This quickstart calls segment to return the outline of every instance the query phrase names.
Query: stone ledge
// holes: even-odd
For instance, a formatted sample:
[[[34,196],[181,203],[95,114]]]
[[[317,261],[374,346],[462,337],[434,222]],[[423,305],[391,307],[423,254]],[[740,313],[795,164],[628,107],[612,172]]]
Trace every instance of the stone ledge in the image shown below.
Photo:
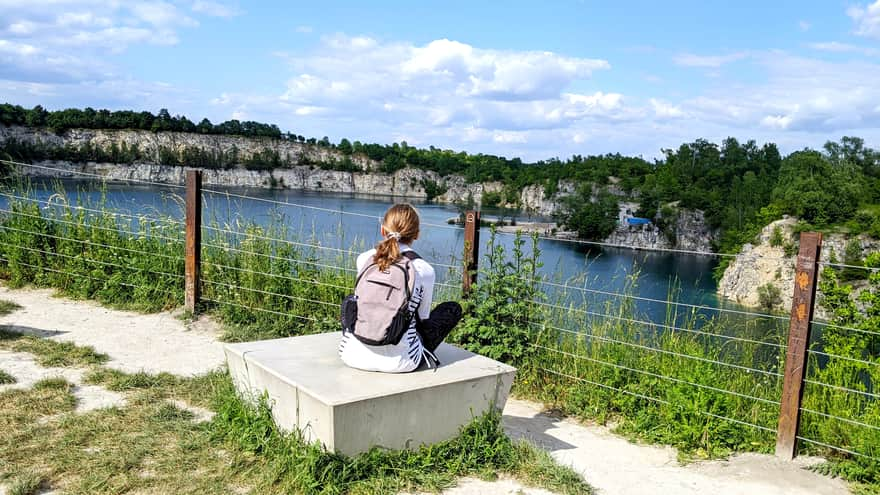
[[[390,374],[361,371],[344,366],[337,354],[340,332],[224,345],[231,376],[239,393],[250,400],[267,393],[276,423],[283,430],[301,429],[309,441],[319,440],[329,449],[353,456],[376,446],[392,449],[409,449],[455,437],[461,427],[491,408],[503,409],[515,374],[515,368],[447,344],[441,344],[436,353],[442,364],[436,371],[431,369],[402,374]]]

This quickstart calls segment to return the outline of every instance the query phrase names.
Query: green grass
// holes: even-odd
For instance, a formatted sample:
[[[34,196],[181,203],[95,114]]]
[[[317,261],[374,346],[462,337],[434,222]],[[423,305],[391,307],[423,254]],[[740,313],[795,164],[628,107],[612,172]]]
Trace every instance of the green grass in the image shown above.
[[[72,394],[72,384],[61,378],[44,378],[28,390],[11,390],[0,393],[0,474],[0,482],[21,493],[47,488],[60,489],[67,493],[104,494],[137,491],[160,493],[228,493],[246,490],[252,493],[357,494],[381,494],[403,490],[433,491],[454,485],[459,476],[489,477],[497,472],[508,474],[528,484],[567,494],[591,493],[589,486],[572,470],[556,464],[548,454],[528,444],[512,442],[502,431],[498,412],[477,418],[452,440],[413,451],[388,451],[378,448],[353,458],[326,451],[321,445],[306,443],[299,434],[278,431],[264,401],[256,406],[238,399],[228,373],[220,370],[188,378],[168,374],[126,373],[79,360],[90,352],[88,347],[50,345],[53,360],[92,366],[83,381],[126,394],[126,405],[72,415],[76,402]],[[193,423],[194,414],[171,403],[170,398],[217,412],[210,423]],[[6,333],[4,343],[22,340],[21,336]],[[38,345],[30,348],[39,352],[46,348]]]
[[[44,487],[45,481],[41,474],[31,471],[24,471],[11,474],[9,477],[9,486],[6,493],[9,495],[35,495]]]
[[[14,302],[6,300],[0,300],[0,316],[4,316],[8,315],[21,308],[21,306]]]
[[[239,400],[230,389],[219,395],[214,436],[225,444],[260,457],[255,488],[260,492],[297,493],[394,493],[405,490],[439,490],[453,485],[457,477],[498,472],[511,474],[527,482],[563,493],[590,493],[589,487],[570,469],[554,464],[548,455],[525,443],[514,443],[502,432],[499,413],[485,414],[463,428],[457,438],[413,451],[389,451],[377,448],[353,458],[325,451],[320,445],[306,443],[298,433],[285,434],[278,430],[265,403],[253,406]]]
[[[709,319],[696,313],[668,314],[664,323],[683,328],[673,331],[626,321],[649,318],[628,304],[597,305],[585,299],[557,309],[531,303],[535,295],[514,279],[528,277],[537,262],[514,253],[515,262],[489,274],[484,263],[479,279],[489,297],[478,299],[457,334],[476,350],[515,360],[520,367],[514,393],[549,404],[574,417],[617,424],[619,432],[647,441],[673,445],[688,458],[720,457],[736,451],[773,451],[783,365],[786,324],[768,329],[732,319]],[[0,225],[13,228],[0,231],[0,274],[12,287],[27,284],[56,288],[66,296],[94,299],[110,305],[154,312],[181,304],[181,280],[183,256],[178,225],[168,219],[134,225],[122,223],[110,213],[89,217],[72,210],[42,210],[27,202],[11,202],[14,214],[0,218]],[[203,238],[204,310],[224,322],[227,340],[248,340],[337,330],[338,302],[352,284],[352,273],[317,265],[353,266],[352,251],[328,259],[312,249],[270,239],[296,239],[279,219],[265,228],[246,223],[215,226],[244,233],[239,236],[206,229]],[[215,378],[195,387],[173,377],[119,374],[102,370],[88,376],[91,382],[153,399],[184,394],[196,401],[198,387],[218,383]],[[873,425],[880,425],[880,403],[849,393],[808,385],[803,403],[815,411]],[[813,439],[880,457],[880,439],[875,432],[815,414],[804,418],[802,431]],[[837,387],[866,390],[865,382],[880,383],[879,366],[856,366],[841,360],[821,367],[813,354],[808,375]],[[880,464],[803,443],[801,452],[826,455],[834,462],[827,469],[870,487],[880,483]],[[65,350],[24,337],[9,338],[0,330],[0,347],[20,346],[52,363],[52,356],[65,356]],[[875,341],[847,341],[832,348],[836,354],[878,362]],[[93,351],[78,358],[56,357],[58,363],[93,364],[101,360]],[[596,321],[584,317],[584,309],[618,317]],[[745,337],[762,343],[735,342],[724,336]],[[567,301],[567,295],[556,295],[556,301]],[[709,363],[717,360],[733,366]]]
[[[0,370],[0,385],[3,385],[16,383],[16,378],[7,372],[1,369]]]
[[[40,365],[47,367],[59,367],[86,366],[105,363],[109,359],[107,355],[96,352],[92,347],[78,346],[70,342],[59,342],[18,333],[10,331],[8,327],[0,327],[0,348],[15,352],[25,352],[33,354]]]
[[[91,373],[87,380],[127,392],[127,406],[67,415],[75,405],[68,382],[57,379],[45,380],[30,390],[8,391],[0,394],[0,480],[19,479],[21,473],[40,473],[28,479],[68,492],[97,494],[139,491],[158,493],[228,493],[244,489],[251,493],[358,494],[382,494],[405,490],[437,490],[454,485],[457,478],[467,475],[487,477],[496,471],[514,476],[525,483],[567,494],[590,494],[590,489],[573,470],[558,465],[545,453],[525,443],[514,443],[502,433],[498,413],[475,419],[456,439],[411,452],[375,450],[353,458],[328,452],[319,445],[306,443],[299,435],[278,431],[265,404],[251,405],[237,398],[227,373],[217,372],[193,378],[124,373],[99,368]],[[172,397],[217,411],[211,423],[193,424],[191,413],[164,400]]]

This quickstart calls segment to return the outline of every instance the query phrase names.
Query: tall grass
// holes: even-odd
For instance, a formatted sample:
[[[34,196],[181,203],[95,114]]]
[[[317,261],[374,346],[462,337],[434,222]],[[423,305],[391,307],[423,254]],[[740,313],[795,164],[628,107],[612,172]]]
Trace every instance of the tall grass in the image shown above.
[[[501,251],[493,235],[488,242],[489,259],[479,277],[468,318],[451,337],[473,350],[491,351],[491,342],[503,342],[506,355],[524,355],[514,390],[519,394],[542,401],[570,415],[616,425],[618,431],[648,441],[674,445],[684,457],[716,457],[739,451],[771,452],[775,445],[786,347],[787,321],[775,325],[759,324],[755,319],[702,314],[695,309],[682,313],[671,297],[665,319],[655,323],[648,314],[641,314],[632,297],[591,303],[567,293],[544,294],[532,268],[540,263],[536,238],[531,250],[522,248],[522,238],[517,240],[511,253]],[[871,395],[880,393],[876,386],[880,377],[879,340],[876,336],[829,329],[811,346],[809,379],[826,385],[808,383],[802,407],[817,413],[804,412],[800,436],[818,443],[800,442],[801,453],[821,453],[833,461],[820,469],[863,483],[869,492],[880,487],[880,402]],[[863,293],[857,306],[848,293],[838,299],[839,313],[849,315],[860,328],[878,330],[880,274],[872,290]],[[823,301],[832,308],[834,288],[829,281]],[[507,325],[492,326],[502,314]],[[624,293],[634,291],[635,274]],[[841,357],[823,359],[817,351]],[[522,331],[526,321],[531,331]]]
[[[53,204],[9,198],[0,219],[0,275],[12,288],[27,285],[56,288],[63,295],[79,299],[93,299],[111,306],[149,312],[177,308],[183,299],[184,251],[183,226],[178,219],[154,216],[119,216],[103,202],[87,205],[91,211],[77,210],[60,192]],[[266,226],[246,223],[233,225],[241,235],[233,235],[214,229],[203,229],[203,242],[211,247],[202,248],[204,310],[214,314],[227,324],[229,339],[236,340],[312,333],[336,329],[338,303],[352,285],[353,275],[344,269],[349,261],[345,253],[322,257],[316,249],[285,242],[290,234],[277,221]]]
[[[465,302],[469,313],[450,339],[468,348],[516,363],[521,368],[514,388],[518,394],[548,403],[573,416],[616,424],[620,431],[646,440],[677,446],[686,457],[714,457],[737,451],[770,452],[774,446],[784,365],[786,327],[764,328],[749,320],[711,317],[698,312],[680,313],[672,303],[663,322],[654,322],[626,297],[598,304],[557,292],[549,302],[536,277],[541,255],[535,237],[530,250],[519,237],[508,254],[492,235],[473,297]],[[67,296],[94,299],[110,305],[152,311],[177,307],[183,299],[183,255],[182,226],[175,218],[121,218],[103,204],[90,206],[104,213],[85,213],[65,205],[45,207],[30,201],[10,200],[0,222],[0,273],[13,287],[28,284],[56,288]],[[203,232],[204,309],[226,322],[228,339],[243,340],[337,330],[338,303],[353,285],[353,252],[327,251],[288,231],[282,219],[260,226],[243,220],[222,225],[213,222]],[[810,379],[830,386],[807,385],[801,436],[845,450],[803,442],[802,451],[822,453],[836,461],[828,470],[868,484],[880,481],[880,440],[880,403],[874,397],[880,376],[877,337],[856,339],[826,330],[816,350],[864,361],[869,364],[811,354]],[[868,301],[857,307],[845,306],[828,285],[825,298],[841,324],[877,328],[880,304]]]

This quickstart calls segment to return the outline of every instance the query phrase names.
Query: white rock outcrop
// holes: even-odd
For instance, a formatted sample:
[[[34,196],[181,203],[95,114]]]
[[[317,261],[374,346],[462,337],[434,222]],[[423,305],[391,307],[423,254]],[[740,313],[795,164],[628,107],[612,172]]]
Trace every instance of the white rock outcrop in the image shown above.
[[[718,295],[746,306],[759,307],[758,287],[769,284],[778,288],[781,295],[780,309],[790,311],[794,286],[796,253],[788,257],[783,246],[771,246],[770,241],[775,229],[779,228],[785,243],[792,243],[792,231],[797,222],[796,218],[786,216],[782,219],[773,222],[762,229],[754,244],[746,244],[739,255],[731,261],[718,284]],[[829,263],[834,258],[842,260],[847,243],[852,239],[840,234],[832,234],[823,237],[820,262]],[[863,256],[880,249],[880,241],[864,236],[855,238],[861,245]],[[821,319],[826,316],[819,305],[816,314]]]

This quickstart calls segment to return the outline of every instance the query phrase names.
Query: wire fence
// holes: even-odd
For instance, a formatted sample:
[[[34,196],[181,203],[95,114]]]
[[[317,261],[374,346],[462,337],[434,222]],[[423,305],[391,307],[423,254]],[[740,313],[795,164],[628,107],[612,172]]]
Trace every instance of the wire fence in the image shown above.
[[[689,436],[699,433],[728,449],[772,445],[777,430],[783,394],[785,361],[790,357],[787,328],[791,315],[657,298],[585,284],[580,286],[539,274],[518,277],[542,296],[522,303],[529,305],[529,363],[523,372],[525,388],[575,414],[604,410],[656,425],[671,421],[680,423]],[[185,220],[153,210],[123,212],[105,204],[92,204],[64,194],[41,198],[28,189],[7,188],[0,214],[0,272],[13,284],[33,283],[57,288],[74,295],[112,302],[134,301],[139,308],[160,309],[181,305],[185,277]],[[357,250],[290,234],[286,225],[239,220],[200,224],[201,310],[214,312],[234,329],[261,329],[259,335],[275,336],[337,329],[339,301],[353,288]],[[862,305],[848,308],[855,317],[835,318],[833,313],[808,319],[818,337],[806,351],[807,371],[803,401],[798,406],[804,424],[797,432],[803,450],[832,452],[841,458],[877,461],[880,456],[880,358],[880,333]],[[331,214],[351,223],[381,220],[375,215],[266,198],[218,189],[203,189],[208,210],[237,209],[232,202],[251,202],[275,208]],[[427,258],[446,275],[437,279],[437,298],[461,299],[465,278],[462,252]],[[748,260],[756,256],[681,249],[651,249],[656,252]],[[834,271],[862,269],[869,274],[878,272],[876,267],[817,261],[817,268]],[[47,172],[102,180],[99,175],[15,162],[16,168],[34,167]],[[620,249],[628,246],[597,242],[535,236],[539,240]],[[185,186],[122,178],[125,183],[182,190]],[[677,442],[670,432],[648,437],[660,441]],[[456,226],[423,222],[424,227],[462,230]],[[640,311],[639,304],[657,306],[659,311]],[[819,290],[820,301],[834,297]],[[778,257],[780,263],[794,263],[790,257]]]

